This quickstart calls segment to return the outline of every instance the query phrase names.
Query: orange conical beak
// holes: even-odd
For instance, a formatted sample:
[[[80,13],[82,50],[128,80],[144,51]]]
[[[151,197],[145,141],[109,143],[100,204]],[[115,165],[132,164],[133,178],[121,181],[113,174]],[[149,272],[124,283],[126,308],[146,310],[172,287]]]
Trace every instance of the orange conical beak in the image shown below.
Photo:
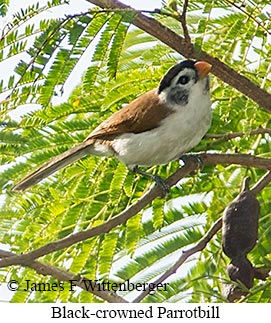
[[[209,73],[211,69],[212,65],[204,61],[197,61],[194,65],[198,73],[199,78],[201,79],[207,76]]]

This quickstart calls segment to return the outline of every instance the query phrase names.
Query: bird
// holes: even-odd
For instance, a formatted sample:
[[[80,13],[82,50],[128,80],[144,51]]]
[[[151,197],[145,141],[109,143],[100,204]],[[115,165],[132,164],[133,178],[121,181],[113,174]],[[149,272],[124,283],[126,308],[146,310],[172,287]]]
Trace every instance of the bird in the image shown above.
[[[113,114],[94,129],[84,141],[59,155],[54,157],[36,170],[21,180],[13,187],[12,191],[23,191],[36,184],[62,168],[88,155],[105,156],[114,156],[127,166],[129,170],[145,175],[159,184],[159,178],[140,169],[140,167],[148,167],[165,164],[177,159],[197,145],[209,129],[212,120],[209,78],[211,64],[202,60],[197,61],[189,59],[180,62],[171,67],[162,78],[157,88],[147,91]]]

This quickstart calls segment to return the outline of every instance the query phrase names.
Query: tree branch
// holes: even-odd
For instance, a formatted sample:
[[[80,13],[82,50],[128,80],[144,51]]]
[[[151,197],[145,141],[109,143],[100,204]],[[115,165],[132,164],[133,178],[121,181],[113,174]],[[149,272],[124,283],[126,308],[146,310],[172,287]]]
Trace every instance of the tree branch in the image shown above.
[[[271,111],[271,95],[244,76],[239,74],[233,69],[219,60],[219,59],[212,56],[203,51],[196,49],[183,38],[153,18],[146,16],[132,8],[116,0],[86,0],[89,2],[103,8],[113,8],[111,9],[121,8],[126,9],[135,13],[135,16],[132,23],[137,27],[148,33],[178,52],[184,57],[197,59],[208,61],[212,66],[212,73],[222,80],[236,89],[248,97],[261,106],[261,107],[269,112]]]
[[[49,243],[28,253],[14,256],[0,260],[0,267],[5,267],[19,264],[24,265],[33,260],[56,251],[63,249],[85,240],[108,232],[117,226],[124,223],[139,212],[155,199],[161,195],[161,189],[155,185],[143,196],[135,203],[125,210],[123,211],[113,218],[102,224],[93,228],[70,235],[67,237],[58,241]],[[200,153],[196,155],[202,160],[202,165],[213,164],[213,165],[220,164],[234,164],[249,167],[255,167],[267,170],[271,170],[271,159],[258,157],[244,154],[216,154]],[[171,187],[177,184],[179,181],[190,173],[198,168],[198,163],[193,159],[189,159],[184,166],[179,169],[166,180],[166,183]]]
[[[92,285],[93,289],[90,289],[87,284],[84,284],[84,280],[88,282],[88,279],[83,277],[79,277],[75,275],[68,271],[60,269],[56,267],[46,264],[40,262],[36,260],[32,260],[27,263],[21,264],[27,267],[34,269],[37,273],[44,276],[49,275],[55,278],[60,281],[65,281],[69,282],[71,281],[77,286],[84,290],[97,296],[109,302],[116,303],[126,303],[128,302],[121,297],[114,293],[116,292],[103,290],[103,288],[99,288],[99,283],[96,281],[96,285]],[[17,255],[11,252],[5,251],[0,249],[0,258],[6,258],[17,257]]]
[[[209,153],[198,153],[197,155],[202,161],[203,165],[212,164],[212,165],[221,164],[233,164],[248,167],[253,167],[261,169],[270,170],[271,170],[271,159],[267,158],[264,158],[246,154],[223,154],[213,153],[215,154]]]
[[[161,188],[157,186],[154,186],[143,196],[138,201],[122,212],[113,218],[102,224],[93,228],[70,235],[65,238],[55,242],[49,243],[31,252],[22,255],[18,255],[4,259],[0,260],[0,267],[6,267],[12,265],[25,264],[32,260],[62,249],[66,248],[77,243],[88,239],[108,232],[115,227],[126,222],[130,218],[138,213],[152,201],[161,195]],[[168,178],[167,183],[170,187],[174,185],[182,178],[198,167],[192,160],[186,165],[178,170],[172,175]]]

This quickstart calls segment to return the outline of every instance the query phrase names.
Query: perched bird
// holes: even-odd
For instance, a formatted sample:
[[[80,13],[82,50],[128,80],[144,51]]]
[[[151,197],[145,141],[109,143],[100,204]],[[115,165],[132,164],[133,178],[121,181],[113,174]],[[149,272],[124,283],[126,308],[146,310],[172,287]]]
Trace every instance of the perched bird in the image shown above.
[[[108,156],[114,156],[126,165],[129,169],[152,178],[153,176],[140,170],[137,166],[150,166],[167,163],[180,158],[182,154],[188,151],[198,144],[209,128],[211,123],[211,105],[209,89],[209,74],[211,67],[209,63],[202,61],[185,60],[170,68],[161,80],[158,88],[151,90],[140,96],[105,120],[80,144],[53,158],[35,171],[24,178],[14,186],[13,191],[22,191],[39,182],[58,170],[87,155]]]

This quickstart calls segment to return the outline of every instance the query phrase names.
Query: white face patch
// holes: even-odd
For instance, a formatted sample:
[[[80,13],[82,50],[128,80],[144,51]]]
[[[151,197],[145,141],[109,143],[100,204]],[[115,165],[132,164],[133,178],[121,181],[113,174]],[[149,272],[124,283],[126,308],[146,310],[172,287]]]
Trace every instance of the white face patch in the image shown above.
[[[164,94],[163,100],[169,105],[173,105],[184,106],[188,104],[189,97],[191,88],[196,85],[197,79],[196,70],[189,68],[185,68],[179,72],[172,80],[169,86],[163,89],[160,95]]]

